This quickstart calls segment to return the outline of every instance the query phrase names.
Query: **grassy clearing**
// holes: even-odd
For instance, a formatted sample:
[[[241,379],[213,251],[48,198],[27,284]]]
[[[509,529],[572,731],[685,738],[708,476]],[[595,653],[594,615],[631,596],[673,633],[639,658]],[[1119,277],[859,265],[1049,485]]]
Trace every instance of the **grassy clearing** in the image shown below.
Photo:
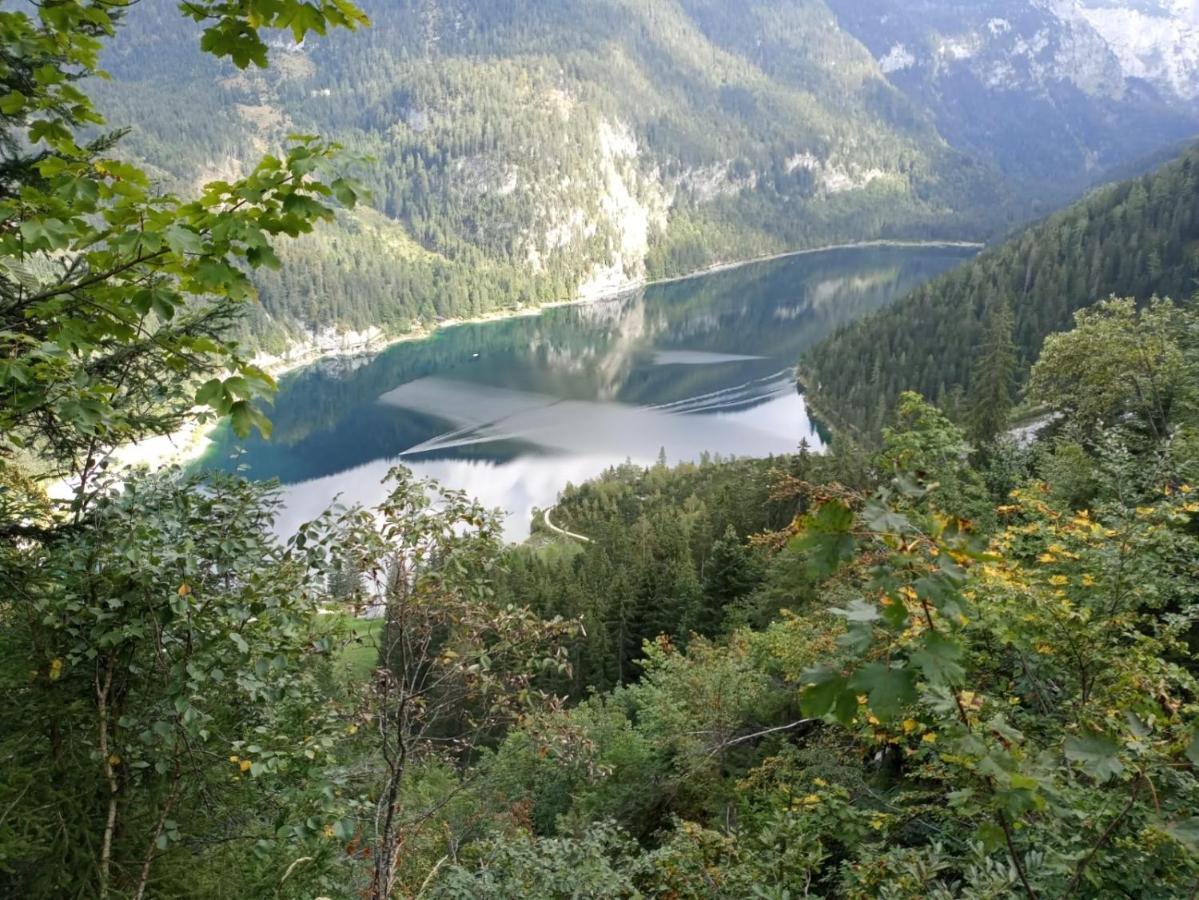
[[[381,619],[365,620],[343,615],[339,624],[345,637],[344,642],[334,666],[340,674],[350,681],[363,680],[369,677],[377,665],[378,657],[378,639],[383,623]]]

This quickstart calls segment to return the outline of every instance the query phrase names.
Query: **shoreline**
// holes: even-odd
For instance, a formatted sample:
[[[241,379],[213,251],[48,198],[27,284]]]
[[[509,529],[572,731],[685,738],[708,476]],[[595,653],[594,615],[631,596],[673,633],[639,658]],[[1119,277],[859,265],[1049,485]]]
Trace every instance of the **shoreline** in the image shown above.
[[[987,245],[982,242],[938,240],[921,241],[890,239],[872,240],[834,244],[805,249],[779,252],[730,262],[716,263],[688,273],[640,282],[628,290],[632,290],[686,281],[748,266],[801,256],[844,250],[879,248],[918,249],[984,249]]]
[[[920,241],[916,240],[879,239],[875,240],[841,243],[781,252],[725,262],[720,262],[683,274],[652,279],[635,279],[621,286],[567,299],[554,300],[535,306],[501,309],[468,318],[453,317],[444,319],[427,328],[423,327],[399,334],[379,337],[348,348],[313,352],[275,364],[265,365],[264,369],[274,377],[280,377],[324,360],[377,354],[397,344],[430,339],[440,330],[465,325],[487,324],[515,318],[540,316],[545,310],[600,302],[624,296],[638,290],[691,280],[755,265],[796,257],[845,250],[878,248],[917,249],[983,249],[987,245],[982,242],[939,240]]]
[[[635,279],[622,286],[529,307],[499,309],[476,317],[443,319],[430,328],[421,328],[390,336],[384,335],[342,348],[318,349],[290,358],[275,358],[261,365],[275,379],[326,360],[376,355],[400,343],[431,339],[439,330],[463,325],[486,324],[514,318],[539,316],[548,309],[596,303],[624,296],[638,290],[696,279],[745,267],[796,257],[843,250],[878,248],[919,249],[983,249],[986,245],[980,242],[937,240],[928,241],[878,239],[866,241],[847,242],[716,263],[684,274],[654,279]],[[151,471],[192,462],[204,455],[221,420],[215,420],[202,424],[192,421],[173,434],[150,437],[138,443],[125,445],[113,451],[111,460],[119,469],[146,465]]]

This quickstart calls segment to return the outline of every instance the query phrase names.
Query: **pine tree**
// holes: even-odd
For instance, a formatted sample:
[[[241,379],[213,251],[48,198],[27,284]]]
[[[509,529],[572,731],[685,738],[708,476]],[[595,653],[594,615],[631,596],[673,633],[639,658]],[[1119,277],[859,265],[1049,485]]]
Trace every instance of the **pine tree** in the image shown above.
[[[1006,430],[1013,402],[1013,391],[1018,372],[1019,356],[1013,337],[1014,321],[1010,305],[1006,300],[991,308],[982,345],[971,377],[967,409],[967,424],[971,438],[980,444],[989,444]]]
[[[699,618],[695,624],[698,632],[708,634],[715,633],[723,616],[725,608],[732,602],[746,596],[761,584],[764,574],[762,562],[747,545],[740,539],[732,525],[728,525],[722,538],[713,544],[705,565],[703,589],[704,601]]]

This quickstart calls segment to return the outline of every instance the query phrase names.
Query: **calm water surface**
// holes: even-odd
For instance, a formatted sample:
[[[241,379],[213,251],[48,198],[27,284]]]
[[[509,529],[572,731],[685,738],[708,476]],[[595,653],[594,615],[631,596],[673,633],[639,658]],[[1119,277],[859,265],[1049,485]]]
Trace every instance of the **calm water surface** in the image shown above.
[[[816,449],[823,444],[794,385],[793,369],[800,352],[844,323],[879,308],[923,282],[962,262],[972,251],[953,248],[864,248],[798,256],[658,286],[592,304],[553,308],[543,314],[444,329],[425,341],[401,343],[375,356],[325,361],[284,378],[273,408],[274,438],[239,441],[227,430],[220,432],[204,463],[217,469],[243,466],[251,477],[281,481],[286,505],[277,527],[284,534],[317,515],[339,496],[342,503],[372,503],[383,497],[385,473],[397,462],[507,511],[506,535],[516,541],[527,535],[534,507],[551,507],[565,484],[581,482],[620,462],[652,463],[663,451],[671,462],[697,459],[703,454],[762,456],[793,451],[803,440]]]

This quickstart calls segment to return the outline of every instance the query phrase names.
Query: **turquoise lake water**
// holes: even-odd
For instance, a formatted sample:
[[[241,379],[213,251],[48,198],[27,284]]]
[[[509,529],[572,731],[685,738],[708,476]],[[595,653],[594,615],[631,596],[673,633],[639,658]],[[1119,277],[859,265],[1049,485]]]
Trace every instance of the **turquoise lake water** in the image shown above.
[[[527,535],[533,508],[551,506],[567,482],[578,483],[626,460],[649,465],[664,451],[671,463],[709,455],[762,456],[793,451],[803,440],[816,449],[823,444],[794,382],[793,367],[804,349],[847,322],[882,307],[921,283],[970,258],[971,250],[945,247],[866,247],[796,256],[654,286],[600,302],[551,308],[539,315],[445,328],[426,340],[399,343],[376,355],[326,360],[285,377],[270,414],[275,426],[273,439],[238,441],[227,429],[219,432],[203,464],[220,468],[242,467],[251,477],[280,480],[285,501],[277,529],[286,534],[333,502],[369,504],[381,498],[383,477],[397,463],[507,511],[506,536],[516,541]]]

